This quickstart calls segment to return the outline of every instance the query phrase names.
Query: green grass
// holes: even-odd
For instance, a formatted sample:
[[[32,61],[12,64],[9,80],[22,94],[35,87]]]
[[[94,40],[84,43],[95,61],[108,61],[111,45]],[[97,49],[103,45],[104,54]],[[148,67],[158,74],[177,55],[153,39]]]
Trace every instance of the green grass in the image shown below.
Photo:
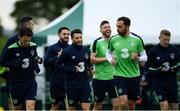
[[[6,37],[0,37],[0,52],[1,52],[8,38]]]
[[[6,37],[0,37],[0,54],[4,46],[5,45],[8,38]],[[4,79],[0,77],[0,86],[2,82],[3,83],[6,81]]]

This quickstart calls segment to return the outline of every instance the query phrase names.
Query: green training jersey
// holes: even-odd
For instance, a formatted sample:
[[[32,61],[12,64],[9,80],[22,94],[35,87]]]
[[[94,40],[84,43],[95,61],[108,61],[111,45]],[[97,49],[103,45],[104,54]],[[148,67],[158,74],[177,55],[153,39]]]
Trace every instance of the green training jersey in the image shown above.
[[[109,80],[113,79],[115,68],[114,70],[114,66],[113,66],[107,61],[106,61],[99,63],[95,64],[95,70],[96,72],[94,77],[96,78],[94,79],[103,80]],[[108,43],[110,41],[101,37],[97,39],[93,42],[93,43],[90,48],[92,50],[90,51],[96,54],[96,57],[106,57],[106,52],[108,48]]]
[[[131,53],[134,52],[139,53],[143,51],[144,51],[144,47],[143,42],[140,37],[136,36],[137,35],[130,34],[129,36],[125,37],[119,36],[121,35],[116,35],[112,37],[109,43],[109,47],[108,47],[110,51],[113,51],[115,57],[117,62],[115,66],[115,76],[127,77],[128,78],[136,77],[140,75],[139,63],[140,62],[132,59],[131,58]]]

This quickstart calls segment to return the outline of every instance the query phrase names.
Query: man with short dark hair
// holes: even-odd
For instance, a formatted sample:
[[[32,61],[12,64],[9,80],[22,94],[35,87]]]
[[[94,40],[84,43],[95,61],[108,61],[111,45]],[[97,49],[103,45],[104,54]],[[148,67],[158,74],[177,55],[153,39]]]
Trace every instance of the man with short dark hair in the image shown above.
[[[92,62],[95,66],[95,72],[96,72],[94,76],[92,86],[93,86],[94,98],[95,101],[93,110],[102,110],[103,102],[106,95],[107,92],[109,97],[110,97],[112,105],[112,110],[118,110],[119,105],[118,102],[118,98],[117,100],[118,95],[116,92],[115,84],[114,83],[114,70],[115,72],[114,66],[111,65],[108,61],[106,57],[106,52],[108,48],[108,43],[111,37],[111,30],[110,23],[107,21],[105,20],[101,22],[100,27],[100,31],[102,35],[102,36],[95,40],[92,44],[90,48],[91,50],[91,64]]]
[[[177,47],[174,46],[170,44],[170,42],[171,34],[169,30],[163,29],[160,33],[159,40],[160,40],[159,44],[150,49],[148,53],[148,60],[146,64],[147,69],[148,67],[149,72],[152,76],[152,83],[153,89],[154,89],[159,101],[161,110],[178,110],[178,88],[176,74],[177,72],[180,68],[180,64]]]
[[[34,26],[34,22],[32,18],[28,16],[23,17],[20,21],[20,25],[19,23],[20,27],[21,28],[25,28],[26,27],[32,30],[33,30]],[[16,33],[16,34],[9,38],[6,43],[4,47],[5,48],[6,48],[12,44],[13,43],[17,42],[19,40],[18,37],[18,33]],[[32,40],[33,42],[35,41],[33,40]],[[3,51],[2,52],[3,54]]]
[[[63,51],[61,55],[58,59],[56,63],[56,65],[59,70],[63,70],[66,71],[66,91],[68,102],[68,110],[76,110],[79,101],[81,104],[82,110],[89,110],[90,108],[90,94],[91,90],[90,89],[90,85],[89,80],[88,73],[90,70],[91,65],[90,62],[90,51],[86,46],[85,48],[82,44],[83,39],[82,38],[82,33],[80,29],[73,29],[75,30],[71,31],[71,35],[72,45],[71,45]]]
[[[140,74],[139,63],[141,62],[145,62],[147,61],[147,57],[146,52],[144,48],[143,42],[141,38],[135,34],[130,32],[130,26],[131,22],[129,18],[127,17],[119,17],[116,24],[118,34],[114,36],[111,37],[109,44],[109,46],[106,57],[111,64],[115,66],[115,74],[114,78],[117,89],[119,95],[118,99],[119,97],[120,110],[128,110],[126,109],[134,110],[135,108],[136,101],[137,101],[140,95]]]
[[[57,69],[55,67],[55,63],[57,58],[60,57],[61,54],[63,50],[69,46],[68,44],[69,40],[70,32],[69,28],[65,27],[60,27],[58,31],[58,35],[59,39],[58,42],[50,46],[49,47],[45,56],[44,61],[44,65],[47,70],[48,68],[51,73],[50,82],[50,97],[51,103],[52,105],[51,110],[59,110],[59,105],[61,101],[63,104],[65,97],[65,90],[64,92],[65,86],[65,72],[63,70]]]
[[[2,60],[1,65],[2,65],[9,68],[9,70],[10,74],[8,75],[9,89],[11,100],[12,98],[13,108],[15,110],[20,110],[23,103],[25,103],[26,107],[26,110],[34,110],[35,104],[36,95],[37,89],[37,84],[35,80],[35,72],[37,73],[41,72],[40,71],[39,67],[35,59],[37,51],[36,53],[36,50],[37,46],[35,43],[31,42],[31,38],[33,34],[32,30],[28,28],[25,27],[20,29],[18,35],[19,41],[16,42],[11,45],[6,49],[2,55]]]

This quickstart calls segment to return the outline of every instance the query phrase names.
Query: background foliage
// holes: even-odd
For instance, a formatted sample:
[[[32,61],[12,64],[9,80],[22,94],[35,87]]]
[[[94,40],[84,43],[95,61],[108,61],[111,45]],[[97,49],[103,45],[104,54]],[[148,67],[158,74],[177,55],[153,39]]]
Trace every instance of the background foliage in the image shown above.
[[[24,16],[31,16],[36,20],[42,19],[46,19],[49,22],[53,20],[62,14],[67,10],[74,6],[79,0],[18,0],[15,4],[15,8],[13,12],[12,11],[11,16],[15,18],[16,19],[16,23],[18,24],[21,17],[22,18]],[[17,28],[15,29],[18,29],[18,25]]]

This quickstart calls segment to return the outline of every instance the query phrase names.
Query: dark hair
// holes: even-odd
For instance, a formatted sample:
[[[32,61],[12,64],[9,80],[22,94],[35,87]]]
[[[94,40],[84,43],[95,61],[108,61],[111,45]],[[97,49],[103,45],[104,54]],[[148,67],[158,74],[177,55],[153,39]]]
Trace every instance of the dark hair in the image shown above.
[[[73,38],[74,37],[74,33],[78,33],[82,34],[82,31],[79,29],[75,29],[71,31],[71,38]]]
[[[129,18],[124,16],[117,19],[119,20],[116,21],[123,21],[125,26],[130,26],[131,22]]]
[[[20,28],[19,31],[19,36],[21,37],[26,36],[31,37],[33,34],[32,30],[26,27],[22,28]]]
[[[70,29],[66,27],[60,27],[58,30],[58,34],[61,33],[62,30],[66,30],[70,31]]]
[[[31,20],[33,20],[32,17],[26,16],[22,18],[20,22],[20,26],[23,27],[25,27],[26,23],[30,21]]]
[[[160,35],[172,36],[171,35],[171,34],[169,30],[163,29],[162,31],[161,29]]]
[[[106,20],[103,20],[100,25],[100,29],[104,24],[108,24],[110,23]]]

